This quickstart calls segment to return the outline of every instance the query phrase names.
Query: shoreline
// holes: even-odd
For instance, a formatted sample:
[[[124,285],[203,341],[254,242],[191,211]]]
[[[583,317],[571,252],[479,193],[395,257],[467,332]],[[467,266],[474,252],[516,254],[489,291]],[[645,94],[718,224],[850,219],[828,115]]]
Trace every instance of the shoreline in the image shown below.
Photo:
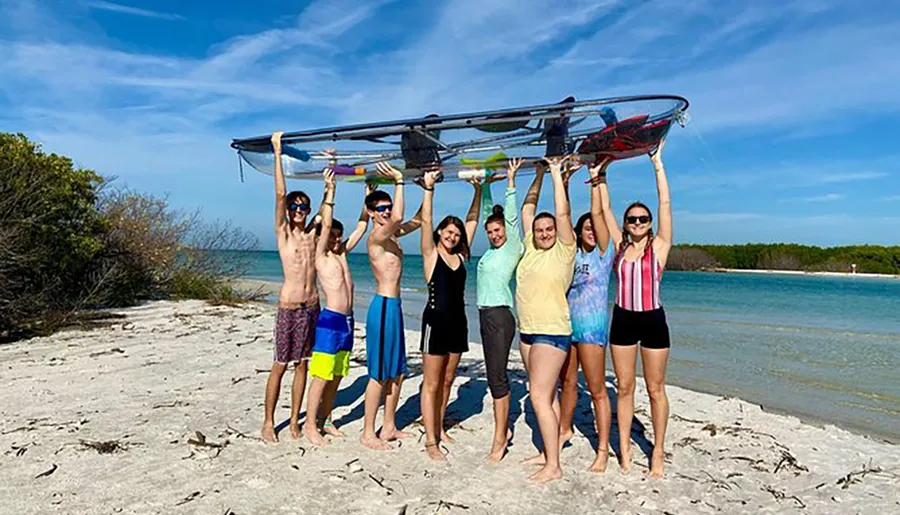
[[[714,273],[740,273],[749,274],[772,275],[812,276],[825,277],[867,278],[890,279],[900,279],[900,275],[887,274],[865,273],[836,272],[822,271],[782,270],[760,269],[741,269],[719,268],[709,268],[695,271]]]
[[[482,460],[490,441],[493,419],[480,344],[463,356],[448,408],[453,442],[446,463],[429,462],[416,438],[394,443],[392,451],[370,451],[359,445],[366,378],[363,325],[356,326],[350,373],[338,392],[334,420],[349,436],[318,449],[305,440],[293,441],[283,429],[280,443],[266,446],[257,438],[262,416],[262,396],[271,358],[274,305],[257,302],[237,307],[211,306],[201,301],[159,301],[115,312],[125,316],[100,329],[68,331],[0,347],[8,384],[1,396],[0,445],[7,478],[0,490],[10,513],[271,513],[293,506],[304,513],[590,513],[602,506],[633,513],[793,512],[797,513],[892,512],[900,503],[900,493],[893,486],[900,477],[900,453],[895,445],[871,440],[833,426],[815,427],[734,398],[722,398],[673,386],[667,387],[671,408],[667,439],[666,478],[653,481],[644,476],[652,435],[646,389],[638,381],[632,434],[635,468],[629,476],[620,474],[614,456],[619,449],[614,414],[610,464],[605,475],[586,472],[595,454],[596,437],[588,394],[581,387],[575,422],[576,435],[562,452],[563,479],[545,486],[530,485],[521,459],[532,454],[539,438],[518,352],[510,358],[513,441],[505,460],[495,467]],[[418,390],[422,380],[417,331],[405,331],[410,373],[402,389],[397,424],[420,437]],[[285,377],[276,420],[286,420],[289,376]],[[615,387],[608,372],[607,387],[615,410]]]

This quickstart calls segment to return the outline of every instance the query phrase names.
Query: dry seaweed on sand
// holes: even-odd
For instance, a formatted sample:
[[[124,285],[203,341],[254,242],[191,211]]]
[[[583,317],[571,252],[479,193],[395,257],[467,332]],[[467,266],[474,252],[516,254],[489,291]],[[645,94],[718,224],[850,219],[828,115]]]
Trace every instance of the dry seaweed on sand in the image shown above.
[[[128,450],[131,446],[143,445],[142,443],[134,442],[122,442],[118,440],[98,441],[91,441],[82,439],[78,441],[84,449],[91,449],[95,450],[100,454],[111,454]]]
[[[36,479],[48,476],[52,474],[58,469],[58,465],[54,463],[51,468],[35,476],[35,480]]]

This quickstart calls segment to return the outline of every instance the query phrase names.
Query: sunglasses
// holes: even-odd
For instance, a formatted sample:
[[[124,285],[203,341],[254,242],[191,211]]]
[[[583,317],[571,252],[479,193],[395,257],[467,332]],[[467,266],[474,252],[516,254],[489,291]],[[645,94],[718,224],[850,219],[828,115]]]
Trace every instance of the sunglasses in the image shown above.
[[[646,215],[642,215],[640,216],[627,216],[625,221],[629,224],[639,224],[637,223],[643,224],[651,222],[651,217]]]
[[[294,211],[309,212],[310,210],[310,205],[305,203],[291,203],[288,207],[290,211]]]
[[[391,211],[393,206],[392,204],[383,204],[374,207],[374,211],[381,213],[388,211]]]

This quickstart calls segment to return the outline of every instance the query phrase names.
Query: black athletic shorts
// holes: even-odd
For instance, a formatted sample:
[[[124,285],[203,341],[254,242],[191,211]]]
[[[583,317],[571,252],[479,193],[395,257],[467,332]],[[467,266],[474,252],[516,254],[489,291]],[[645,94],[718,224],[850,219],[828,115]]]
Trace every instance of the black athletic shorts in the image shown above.
[[[440,355],[445,355],[453,353],[463,353],[468,351],[468,336],[467,321],[465,313],[448,315],[432,310],[427,310],[423,313],[420,346],[420,350],[423,354]]]
[[[662,307],[649,311],[632,311],[626,310],[616,305],[613,311],[609,340],[611,345],[624,346],[631,346],[640,343],[642,347],[650,349],[663,349],[670,348],[670,336],[665,313]]]

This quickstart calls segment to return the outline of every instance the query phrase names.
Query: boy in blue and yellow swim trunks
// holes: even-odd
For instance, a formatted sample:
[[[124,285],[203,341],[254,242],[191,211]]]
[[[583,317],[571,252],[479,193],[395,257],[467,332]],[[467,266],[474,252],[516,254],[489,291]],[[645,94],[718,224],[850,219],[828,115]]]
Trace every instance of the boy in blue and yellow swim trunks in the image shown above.
[[[303,428],[303,434],[315,445],[329,444],[320,431],[333,436],[344,436],[330,421],[334,401],[340,381],[349,371],[349,362],[353,341],[354,320],[353,315],[353,283],[346,255],[361,239],[366,231],[368,223],[368,213],[364,208],[356,228],[347,240],[343,241],[343,225],[333,218],[333,201],[336,190],[333,171],[327,168],[324,173],[325,195],[320,214],[322,218],[319,238],[316,245],[315,261],[318,278],[325,297],[325,306],[318,318],[316,328],[316,341],[313,347],[309,370],[312,380],[310,385],[306,419]]]

